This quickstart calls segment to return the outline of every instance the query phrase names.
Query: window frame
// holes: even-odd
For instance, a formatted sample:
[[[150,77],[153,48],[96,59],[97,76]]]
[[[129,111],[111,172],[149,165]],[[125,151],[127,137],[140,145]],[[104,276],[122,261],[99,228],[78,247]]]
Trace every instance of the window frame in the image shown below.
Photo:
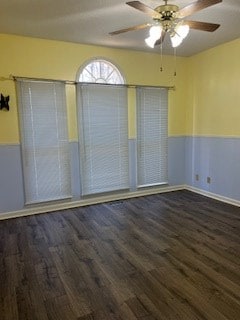
[[[76,75],[76,82],[80,82],[79,83],[83,82],[87,82],[91,83],[88,81],[80,81],[80,78],[83,71],[87,66],[95,62],[103,62],[110,65],[119,75],[122,78],[120,83],[108,83],[111,84],[122,85],[126,84],[126,80],[120,67],[114,62],[104,57],[94,57],[90,59],[89,59],[82,64],[78,70],[78,71]],[[95,83],[100,83],[98,82],[92,82]],[[106,83],[107,85],[107,82]]]

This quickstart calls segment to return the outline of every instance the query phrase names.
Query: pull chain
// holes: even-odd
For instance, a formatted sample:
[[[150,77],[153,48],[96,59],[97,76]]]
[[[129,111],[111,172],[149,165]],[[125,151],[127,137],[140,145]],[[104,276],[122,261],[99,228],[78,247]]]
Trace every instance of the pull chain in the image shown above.
[[[174,47],[174,76],[177,76],[177,60],[176,51],[176,47]]]
[[[160,55],[161,63],[160,70],[162,73],[163,69],[163,57],[162,50],[163,48],[162,43],[161,41],[160,48]]]

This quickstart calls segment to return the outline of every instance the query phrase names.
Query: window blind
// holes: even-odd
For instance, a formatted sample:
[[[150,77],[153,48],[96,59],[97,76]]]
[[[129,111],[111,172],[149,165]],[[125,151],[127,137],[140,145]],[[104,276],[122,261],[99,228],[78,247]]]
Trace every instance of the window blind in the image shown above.
[[[167,151],[168,129],[168,93],[167,89],[159,88],[147,88],[139,87],[137,90],[137,171],[138,187],[145,186],[149,186],[167,183]]]
[[[78,114],[80,154],[81,183],[82,195],[107,192],[129,188],[128,161],[128,134],[127,111],[127,89],[124,87],[120,87],[109,85],[102,85],[96,84],[83,85],[79,84],[77,87],[78,97]]]
[[[18,81],[17,82],[17,88],[19,107],[19,112],[22,154],[26,203],[35,203],[66,198],[71,196],[69,147],[67,125],[66,99],[65,92],[65,84],[56,82],[26,81]]]

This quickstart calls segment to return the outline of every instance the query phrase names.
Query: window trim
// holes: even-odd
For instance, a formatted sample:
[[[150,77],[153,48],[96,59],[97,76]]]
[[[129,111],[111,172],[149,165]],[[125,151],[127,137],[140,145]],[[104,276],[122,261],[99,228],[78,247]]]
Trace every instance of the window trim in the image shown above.
[[[79,68],[76,75],[76,82],[80,83],[79,79],[80,79],[81,74],[86,67],[86,66],[95,61],[102,61],[107,63],[111,65],[117,71],[118,71],[123,80],[123,83],[120,84],[126,84],[126,79],[123,72],[122,71],[121,67],[117,64],[111,60],[107,58],[100,56],[96,56],[98,57],[93,57],[85,61]]]

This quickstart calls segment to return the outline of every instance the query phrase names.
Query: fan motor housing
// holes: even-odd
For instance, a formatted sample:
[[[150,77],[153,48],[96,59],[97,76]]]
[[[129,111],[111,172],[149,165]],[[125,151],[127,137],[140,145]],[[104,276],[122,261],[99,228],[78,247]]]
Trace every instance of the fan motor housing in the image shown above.
[[[157,7],[154,10],[158,12],[161,16],[161,20],[172,20],[175,16],[176,12],[180,11],[179,10],[179,7],[175,5],[161,5]]]

